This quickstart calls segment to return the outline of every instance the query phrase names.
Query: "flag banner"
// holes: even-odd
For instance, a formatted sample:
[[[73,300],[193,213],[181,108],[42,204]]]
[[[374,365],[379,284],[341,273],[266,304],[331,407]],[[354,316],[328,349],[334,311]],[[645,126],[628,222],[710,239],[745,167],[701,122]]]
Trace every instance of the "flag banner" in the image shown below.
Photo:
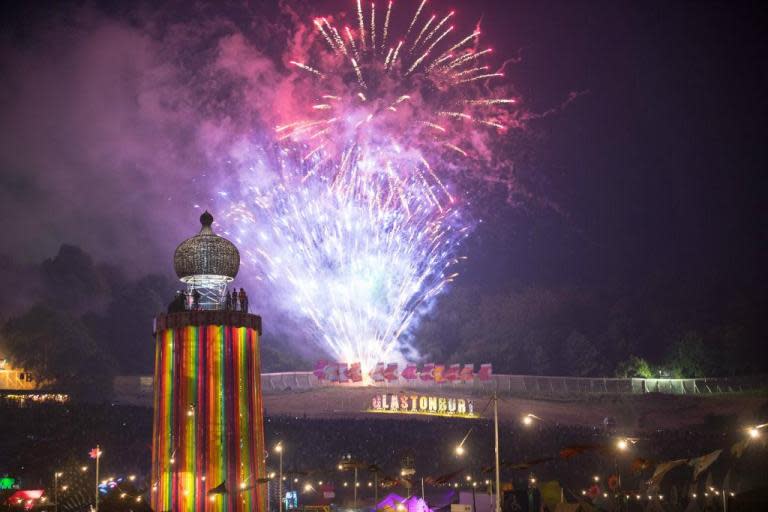
[[[534,466],[547,462],[554,460],[554,458],[549,457],[547,458],[539,458],[530,460],[520,463],[512,464],[508,464],[502,463],[502,466],[514,470],[526,470]]]
[[[226,485],[226,481],[222,481],[219,485],[209,490],[207,493],[209,496],[214,495],[218,495],[227,494],[228,492]]]
[[[89,453],[90,458],[94,459],[99,458],[104,453],[97,447],[90,450]]]
[[[398,380],[399,376],[398,371],[398,363],[389,363],[386,367],[383,374],[385,381],[390,382]]]
[[[731,479],[731,469],[729,468],[723,480],[722,488],[724,492],[732,490],[730,481]]]
[[[584,453],[595,451],[602,451],[606,450],[606,446],[601,444],[576,444],[562,448],[559,453],[560,458],[565,459],[569,459],[577,455],[580,455]]]
[[[382,487],[387,488],[395,487],[396,486],[400,484],[400,483],[399,479],[397,479],[390,477],[385,477],[381,482]]]
[[[697,480],[698,476],[705,471],[717,460],[721,453],[722,449],[717,450],[703,456],[690,460],[689,464],[693,467],[693,480]]]
[[[688,463],[688,459],[679,459],[677,460],[669,461],[658,464],[655,469],[654,473],[650,480],[648,481],[649,487],[653,488],[658,487],[666,474],[673,469],[680,466],[684,465]]]
[[[317,362],[315,369],[313,373],[318,379],[322,381],[335,382],[339,382],[339,373],[338,364],[322,360]]]
[[[445,383],[445,372],[446,368],[445,365],[435,365],[433,371],[433,377],[435,382],[440,384]]]
[[[412,363],[408,363],[401,374],[402,378],[409,381],[412,380],[416,380],[418,377],[417,365]]]
[[[384,374],[385,370],[384,363],[377,363],[373,370],[369,374],[372,381],[378,383],[382,383],[386,381]]]
[[[338,380],[339,383],[345,383],[349,382],[349,376],[348,378],[349,373],[348,364],[341,362],[337,363],[339,379]]]
[[[463,473],[465,469],[461,468],[459,470],[445,474],[435,477],[430,476],[425,478],[424,483],[430,485],[439,485],[448,483],[455,478]]]
[[[539,487],[541,498],[544,504],[549,510],[553,510],[561,500],[562,490],[560,483],[556,480],[545,482],[543,482]]]
[[[742,456],[748,444],[748,440],[745,439],[736,443],[732,445],[730,450],[731,454],[738,458]]]
[[[459,379],[460,365],[458,364],[452,364],[445,370],[444,377],[445,381],[449,382],[453,382]]]
[[[653,462],[646,458],[638,457],[633,460],[631,467],[634,473],[640,473],[645,470],[649,468],[653,465]]]
[[[433,383],[443,385],[452,383],[459,384],[490,381],[494,378],[491,363],[481,364],[479,372],[475,373],[473,364],[446,364],[424,363],[419,371],[419,365],[407,362],[401,371],[399,363],[387,363],[379,362],[368,372],[367,377],[370,381],[379,384],[400,382],[407,383],[417,380],[426,383]],[[364,380],[361,363],[334,362],[323,360],[318,360],[312,373],[319,381],[342,384],[359,383]]]
[[[461,369],[459,373],[459,380],[463,382],[469,382],[473,381],[475,377],[474,370],[474,364],[465,364]]]

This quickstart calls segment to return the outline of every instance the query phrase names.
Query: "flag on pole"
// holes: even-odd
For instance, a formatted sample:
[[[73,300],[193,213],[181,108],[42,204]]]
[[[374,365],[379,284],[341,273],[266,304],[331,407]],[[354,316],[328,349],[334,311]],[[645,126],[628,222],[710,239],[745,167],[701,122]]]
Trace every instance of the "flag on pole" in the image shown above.
[[[645,470],[649,468],[653,465],[653,462],[646,458],[638,457],[634,459],[631,465],[633,472],[640,473]]]
[[[208,490],[207,494],[210,496],[227,494],[228,492],[226,484],[226,481],[222,481],[219,485],[209,490]]]
[[[722,452],[722,448],[717,450],[703,456],[690,460],[689,465],[693,466],[693,480],[696,480],[700,474],[707,470],[718,458]]]
[[[730,482],[731,476],[731,469],[729,468],[723,480],[722,488],[724,493],[727,490],[731,490],[731,486]]]
[[[90,458],[95,459],[99,458],[101,456],[103,452],[97,447],[92,449],[89,451]]]
[[[676,467],[686,464],[688,461],[688,459],[679,459],[661,463],[657,465],[653,475],[648,483],[650,488],[655,488],[659,486],[665,475],[670,471]]]
[[[466,470],[462,468],[458,470],[450,473],[449,473],[435,477],[430,476],[425,478],[425,483],[429,485],[437,485],[444,484],[449,482]]]

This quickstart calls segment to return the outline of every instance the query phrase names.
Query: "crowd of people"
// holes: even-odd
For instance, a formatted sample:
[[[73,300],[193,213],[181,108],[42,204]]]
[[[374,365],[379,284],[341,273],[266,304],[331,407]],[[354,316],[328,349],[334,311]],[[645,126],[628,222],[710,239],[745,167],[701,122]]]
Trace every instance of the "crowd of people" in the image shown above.
[[[363,482],[362,497],[371,492],[366,483],[375,477],[367,469],[371,464],[381,468],[376,477],[394,492],[405,492],[400,474],[404,461],[413,460],[416,472],[413,479],[417,487],[423,476],[428,485],[467,487],[469,482],[476,482],[485,490],[484,480],[493,480],[493,424],[486,420],[386,418],[318,418],[271,416],[267,410],[265,429],[267,468],[277,471],[277,460],[272,448],[282,442],[284,471],[300,482],[306,480],[340,483],[353,480],[351,473],[337,471],[340,458],[349,456],[365,465],[358,478]],[[604,483],[613,475],[620,475],[624,490],[635,492],[643,489],[656,464],[667,460],[696,457],[720,448],[725,449],[719,464],[712,467],[710,480],[720,487],[728,469],[733,470],[729,480],[733,489],[745,489],[768,480],[768,466],[763,450],[755,449],[738,458],[729,453],[728,447],[744,433],[714,429],[688,430],[661,430],[633,438],[628,450],[619,452],[612,449],[616,437],[598,420],[594,427],[574,426],[540,423],[528,426],[502,423],[500,430],[502,480],[518,487],[528,485],[532,477],[539,481],[558,480],[569,493],[576,495],[593,485],[594,475]],[[52,404],[31,404],[25,407],[0,401],[3,434],[0,438],[0,472],[19,476],[27,487],[48,486],[54,469],[79,462],[89,464],[88,452],[97,442],[104,451],[102,467],[106,474],[136,474],[148,482],[151,457],[152,411],[148,408],[112,405]],[[663,488],[676,484],[681,494],[688,491],[691,477],[689,468],[672,475]],[[460,443],[465,448],[460,456],[455,449]]]
[[[239,292],[235,289],[232,290],[231,294],[227,292],[225,298],[224,308],[228,311],[232,311],[249,312],[249,299],[247,294],[241,286]]]
[[[485,420],[463,420],[436,418],[425,420],[383,419],[307,419],[300,417],[268,417],[266,427],[269,442],[282,441],[285,447],[284,460],[298,472],[331,470],[335,467],[333,457],[348,454],[367,463],[381,465],[386,474],[397,479],[403,457],[408,453],[414,457],[417,475],[435,478],[461,470],[454,482],[462,484],[467,475],[477,482],[493,478],[493,424]],[[616,435],[609,432],[599,423],[593,427],[541,424],[530,426],[503,423],[500,429],[500,453],[503,481],[511,482],[517,486],[526,485],[532,474],[540,481],[557,479],[566,487],[578,492],[592,485],[594,475],[605,481],[612,475],[620,475],[625,488],[631,490],[642,490],[656,463],[669,460],[694,458],[720,448],[728,449],[743,433],[725,434],[717,431],[661,430],[639,437],[632,437],[626,452],[615,448]],[[749,479],[761,476],[768,481],[768,464],[750,465]],[[713,476],[716,481],[722,480],[725,471],[719,471]],[[456,448],[464,438],[462,455],[457,455]],[[295,450],[287,448],[295,443]]]
[[[168,305],[168,312],[171,313],[189,311],[198,311],[208,309],[212,309],[241,312],[245,313],[249,312],[249,297],[243,287],[239,288],[233,288],[231,292],[225,289],[223,300],[217,299],[213,304],[205,305],[203,300],[203,296],[197,288],[193,288],[182,291],[178,290],[173,301]]]

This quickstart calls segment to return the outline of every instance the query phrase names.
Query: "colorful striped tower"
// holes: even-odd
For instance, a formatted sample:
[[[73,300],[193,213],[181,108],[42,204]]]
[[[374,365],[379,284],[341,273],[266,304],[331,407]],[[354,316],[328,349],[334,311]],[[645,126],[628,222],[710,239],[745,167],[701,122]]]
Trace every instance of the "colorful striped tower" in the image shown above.
[[[177,298],[168,314],[161,314],[155,320],[156,354],[155,358],[154,423],[151,502],[154,511],[214,511],[219,512],[266,511],[266,477],[264,459],[263,409],[260,379],[259,337],[261,330],[261,317],[240,310],[242,306],[213,300],[201,305],[200,297],[215,297],[216,291],[194,288],[216,276],[233,278],[239,264],[239,253],[235,271],[222,272],[222,267],[210,268],[211,257],[200,257],[204,264],[193,270],[197,281],[184,295]],[[203,244],[192,244],[197,251],[207,250],[221,242],[208,240]],[[208,218],[200,219],[210,233],[197,236],[213,236]],[[178,257],[189,240],[177,248],[177,273],[184,279],[179,270]]]

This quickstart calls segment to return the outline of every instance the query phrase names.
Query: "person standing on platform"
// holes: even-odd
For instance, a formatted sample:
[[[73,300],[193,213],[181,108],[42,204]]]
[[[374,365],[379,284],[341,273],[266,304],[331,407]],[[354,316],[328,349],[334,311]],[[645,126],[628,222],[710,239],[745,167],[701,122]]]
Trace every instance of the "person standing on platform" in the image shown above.
[[[230,293],[227,291],[225,291],[225,310],[229,312],[232,308],[232,302]]]
[[[232,310],[237,312],[238,308],[238,299],[237,290],[235,289],[234,288],[231,294]]]
[[[247,299],[246,294],[243,288],[241,286],[239,293],[239,298],[240,308],[241,312],[247,312]]]

